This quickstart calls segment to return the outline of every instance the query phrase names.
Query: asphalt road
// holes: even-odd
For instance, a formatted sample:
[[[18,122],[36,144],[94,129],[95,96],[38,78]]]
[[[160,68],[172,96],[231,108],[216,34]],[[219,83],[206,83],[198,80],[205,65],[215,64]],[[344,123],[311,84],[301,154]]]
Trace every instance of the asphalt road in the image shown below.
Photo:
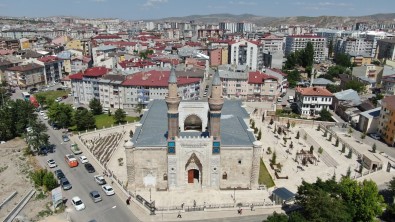
[[[55,151],[54,153],[50,153],[46,156],[41,156],[38,158],[41,164],[47,167],[46,160],[51,158],[55,160],[58,166],[58,167],[51,169],[53,171],[60,168],[64,173],[72,185],[72,189],[67,191],[63,191],[63,197],[67,200],[66,204],[68,209],[65,216],[70,218],[74,221],[89,221],[94,219],[98,222],[119,221],[139,221],[127,207],[125,201],[120,199],[117,195],[110,196],[106,196],[99,185],[94,180],[93,175],[102,174],[102,169],[92,160],[90,160],[91,164],[96,168],[97,173],[88,173],[82,164],[74,168],[69,168],[64,159],[65,154],[72,154],[70,147],[70,142],[62,142],[62,130],[54,130],[46,123],[47,121],[43,120],[47,125],[49,130],[47,132],[50,137],[50,143],[56,145]],[[76,211],[74,207],[71,204],[71,198],[75,196],[79,196],[87,208],[81,211]],[[97,190],[102,197],[102,201],[94,204],[88,193],[94,190]]]

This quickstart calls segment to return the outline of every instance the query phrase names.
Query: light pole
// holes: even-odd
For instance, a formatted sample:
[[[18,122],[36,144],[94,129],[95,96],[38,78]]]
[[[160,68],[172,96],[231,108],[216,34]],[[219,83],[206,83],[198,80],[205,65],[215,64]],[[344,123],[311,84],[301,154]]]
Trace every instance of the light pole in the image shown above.
[[[150,204],[151,202],[151,188],[149,188],[150,196]]]
[[[234,196],[234,202],[236,202],[235,193],[236,187],[234,187],[234,193],[233,198]]]

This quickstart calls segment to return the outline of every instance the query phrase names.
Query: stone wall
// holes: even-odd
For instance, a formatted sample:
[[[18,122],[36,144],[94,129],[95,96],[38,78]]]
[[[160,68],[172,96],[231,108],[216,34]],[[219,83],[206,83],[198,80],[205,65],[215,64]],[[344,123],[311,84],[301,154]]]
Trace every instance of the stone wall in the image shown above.
[[[221,162],[220,185],[220,189],[235,188],[250,188],[250,182],[252,170],[253,155],[253,151],[252,147],[248,148],[227,148],[221,147]],[[226,171],[227,176],[226,180],[223,179],[223,175]]]

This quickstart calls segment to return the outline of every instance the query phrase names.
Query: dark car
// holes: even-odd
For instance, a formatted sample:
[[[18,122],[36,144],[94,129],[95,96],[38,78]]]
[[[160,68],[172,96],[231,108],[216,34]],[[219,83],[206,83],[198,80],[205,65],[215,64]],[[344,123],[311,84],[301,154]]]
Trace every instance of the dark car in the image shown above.
[[[60,179],[65,178],[65,176],[61,169],[58,169],[54,171],[54,173],[56,177],[56,178],[60,180]]]
[[[30,91],[31,95],[32,94],[39,91],[38,90],[37,88],[31,88]]]
[[[52,127],[54,130],[59,130],[59,126],[55,123],[54,124],[53,122]]]
[[[94,173],[95,171],[94,167],[91,165],[93,164],[87,163],[84,165],[86,170],[90,173]]]
[[[55,90],[61,91],[65,89],[62,88],[58,88]]]
[[[55,145],[53,144],[47,146],[47,151],[50,153],[54,153],[55,151]]]
[[[67,178],[63,177],[65,178],[61,178],[60,180],[60,184],[63,190],[68,190],[72,188],[72,186],[70,182],[69,182]]]
[[[48,150],[46,146],[42,146],[42,148],[41,146],[38,152],[38,155],[47,155],[48,154]]]

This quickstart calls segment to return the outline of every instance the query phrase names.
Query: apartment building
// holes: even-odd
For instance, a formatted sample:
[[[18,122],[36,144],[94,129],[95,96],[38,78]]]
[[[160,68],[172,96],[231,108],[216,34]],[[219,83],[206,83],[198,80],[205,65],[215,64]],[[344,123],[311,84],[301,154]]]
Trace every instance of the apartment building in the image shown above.
[[[314,49],[314,60],[317,61],[323,61],[327,59],[328,55],[328,51],[326,38],[313,35],[290,35],[292,36],[287,36],[285,42],[285,55],[287,56],[291,53],[295,52],[299,50],[305,49],[306,46],[308,42],[312,42]]]
[[[43,66],[44,66],[45,84],[51,83],[58,82],[63,78],[62,69],[63,71],[62,65],[63,67],[63,60],[55,56],[47,56],[37,59],[37,63]]]
[[[377,40],[377,49],[376,58],[379,59],[384,59],[395,60],[395,38],[393,39],[387,39]]]
[[[228,64],[237,65],[237,66],[242,65],[248,66],[252,71],[261,70],[263,67],[263,48],[262,44],[256,41],[253,41],[242,40],[238,41],[234,41],[229,43],[229,53]]]
[[[19,40],[15,39],[4,38],[0,38],[0,50],[19,50],[20,48],[20,44]]]
[[[163,99],[167,96],[168,90],[168,81],[171,71],[151,70],[149,71],[136,73],[132,75],[127,76],[125,81],[121,84],[123,95],[123,107],[126,109],[132,109],[140,104],[147,105],[151,100],[158,99]],[[178,95],[184,100],[194,100],[198,99],[201,80],[200,78],[177,77]]]
[[[5,70],[5,77],[7,82],[9,86],[24,88],[26,88],[45,84],[44,66],[34,63],[29,63],[31,64],[22,65],[11,67]]]
[[[110,70],[104,67],[93,67],[69,76],[71,83],[71,87],[73,98],[74,103],[88,105],[90,101],[94,98],[100,99],[99,82],[100,78],[108,74]]]
[[[315,116],[319,115],[319,112],[324,109],[329,109],[329,106],[332,104],[333,94],[326,89],[324,88],[316,87],[312,87],[304,88],[298,87],[295,91],[295,101],[297,105],[298,109],[298,112],[303,116]]]
[[[126,79],[124,75],[120,75],[108,74],[109,75],[105,75],[98,80],[99,92],[99,99],[101,103],[104,108],[112,108],[119,109],[117,108],[123,109],[123,96],[122,98],[123,92],[123,87],[121,87],[122,82]]]
[[[336,45],[336,53],[341,53],[357,55],[366,55],[370,57],[372,53],[373,47],[373,41],[365,39],[366,38],[344,38],[342,39],[338,39]]]
[[[395,96],[388,96],[381,100],[382,101],[378,128],[378,132],[381,136],[381,137],[388,145],[393,146],[395,145]]]
[[[241,99],[245,101],[257,102],[260,101],[273,101],[278,93],[278,83],[275,77],[259,71],[242,71],[242,72],[230,70],[220,70],[219,73],[222,84],[223,90],[223,96],[232,99]]]
[[[391,74],[393,75],[390,75],[382,77],[381,82],[381,89],[383,94],[388,95],[390,96],[395,95],[395,74]]]
[[[263,50],[272,53],[277,52],[281,52],[283,51],[284,39],[275,35],[270,34],[270,35],[265,36],[259,40],[261,43],[263,47]]]

